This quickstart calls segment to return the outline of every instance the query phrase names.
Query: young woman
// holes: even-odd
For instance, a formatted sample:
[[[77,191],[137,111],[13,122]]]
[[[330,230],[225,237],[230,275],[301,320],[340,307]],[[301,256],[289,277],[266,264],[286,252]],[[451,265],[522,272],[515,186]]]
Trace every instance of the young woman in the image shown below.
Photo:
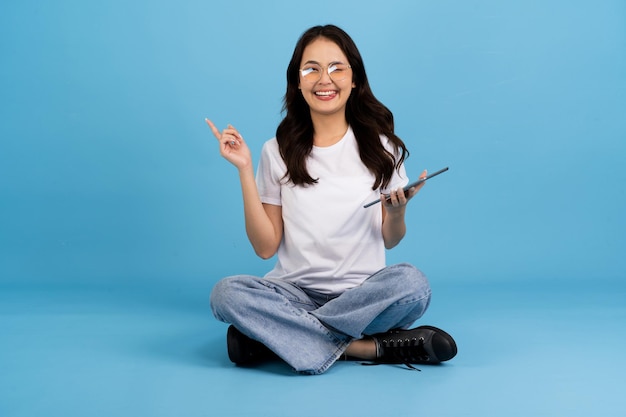
[[[310,28],[299,39],[287,70],[287,89],[284,99],[284,118],[278,127],[275,138],[264,143],[256,177],[249,148],[238,130],[230,125],[221,131],[207,118],[208,125],[219,142],[221,155],[238,169],[242,191],[247,235],[257,255],[266,259],[278,254],[275,267],[263,277],[240,275],[224,278],[216,284],[211,295],[211,307],[216,318],[231,325],[226,333],[229,358],[237,364],[251,363],[277,355],[299,373],[322,374],[341,356],[383,363],[439,363],[455,356],[458,349],[452,337],[438,328],[425,326],[407,330],[427,309],[432,294],[426,277],[411,264],[385,265],[385,250],[397,245],[406,234],[405,213],[407,203],[416,195],[423,184],[405,193],[402,189],[408,182],[403,163],[408,154],[404,142],[395,135],[392,114],[371,92],[360,53],[352,39],[339,27],[328,25]],[[363,204],[379,198],[382,205],[364,208]]]

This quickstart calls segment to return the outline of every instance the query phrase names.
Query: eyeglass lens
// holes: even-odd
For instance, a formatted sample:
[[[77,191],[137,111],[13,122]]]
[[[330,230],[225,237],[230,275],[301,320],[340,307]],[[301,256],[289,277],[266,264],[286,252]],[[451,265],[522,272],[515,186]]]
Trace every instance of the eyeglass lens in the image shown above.
[[[322,73],[325,69],[319,65],[315,64],[306,64],[300,71],[304,80],[311,82],[315,82],[321,79]],[[328,65],[327,69],[330,78],[334,81],[340,81],[346,78],[348,70],[350,67],[349,65],[340,63],[336,63]]]

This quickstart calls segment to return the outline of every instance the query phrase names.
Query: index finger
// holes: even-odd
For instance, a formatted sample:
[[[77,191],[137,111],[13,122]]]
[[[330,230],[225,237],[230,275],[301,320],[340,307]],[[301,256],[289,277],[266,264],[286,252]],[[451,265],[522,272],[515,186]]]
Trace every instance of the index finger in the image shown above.
[[[221,140],[221,135],[219,131],[212,121],[207,118],[205,118],[205,122],[208,124],[212,131],[212,132],[217,139],[220,140]]]

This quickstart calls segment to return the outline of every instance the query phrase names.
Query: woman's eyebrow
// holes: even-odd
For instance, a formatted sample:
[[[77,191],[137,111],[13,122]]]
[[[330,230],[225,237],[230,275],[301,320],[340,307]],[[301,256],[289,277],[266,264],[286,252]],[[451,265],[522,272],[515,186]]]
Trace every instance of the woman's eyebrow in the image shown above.
[[[309,60],[309,61],[304,62],[304,64],[316,64],[321,66],[321,64],[317,61],[313,60]],[[337,61],[332,61],[328,63],[328,65],[339,64],[344,64],[344,62],[343,61],[339,61],[335,60]]]

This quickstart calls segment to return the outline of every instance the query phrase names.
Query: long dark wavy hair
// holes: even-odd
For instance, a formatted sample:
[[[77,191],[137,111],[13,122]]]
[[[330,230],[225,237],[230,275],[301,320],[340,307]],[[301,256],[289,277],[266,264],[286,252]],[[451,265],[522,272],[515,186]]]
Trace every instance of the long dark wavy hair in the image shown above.
[[[311,42],[319,38],[325,38],[337,44],[346,56],[353,73],[353,81],[355,85],[346,105],[346,120],[354,132],[359,148],[360,158],[364,164],[375,176],[375,181],[371,189],[375,190],[388,185],[394,170],[398,168],[409,154],[404,142],[394,133],[394,121],[392,112],[375,97],[369,85],[362,58],[354,42],[346,32],[334,25],[314,26],[304,32],[298,41],[287,69],[287,89],[283,101],[284,118],[279,125],[276,132],[280,153],[287,167],[286,177],[295,185],[310,185],[318,182],[307,172],[306,159],[312,150],[314,131],[309,107],[299,89],[299,70],[304,50]],[[400,156],[396,162],[394,155],[385,149],[380,139],[380,135],[386,136]]]

